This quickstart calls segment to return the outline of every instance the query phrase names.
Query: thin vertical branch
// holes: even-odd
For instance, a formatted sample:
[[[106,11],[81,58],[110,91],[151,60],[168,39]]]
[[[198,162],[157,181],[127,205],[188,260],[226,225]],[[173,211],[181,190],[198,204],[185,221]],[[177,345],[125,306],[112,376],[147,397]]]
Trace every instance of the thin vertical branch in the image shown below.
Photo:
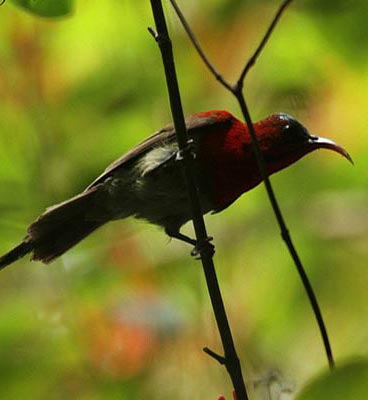
[[[294,245],[285,221],[269,178],[267,172],[266,164],[260,148],[246,101],[243,92],[244,81],[252,66],[253,67],[272,34],[283,13],[293,0],[284,0],[275,15],[267,30],[255,51],[248,60],[243,69],[236,84],[232,85],[224,79],[211,62],[203,50],[180,9],[175,0],[170,0],[171,3],[198,54],[209,70],[220,83],[236,97],[248,127],[253,143],[257,163],[261,175],[274,213],[281,232],[281,236],[285,243],[296,267],[308,297],[320,331],[328,362],[330,369],[334,369],[335,363],[327,331],[317,299],[297,251]]]
[[[293,0],[284,0],[284,1],[279,8],[275,15],[266,32],[259,45],[253,54],[248,60],[243,70],[240,75],[238,82],[243,82],[245,78],[251,67],[255,65],[257,59],[263,50],[273,32],[281,17],[284,12]]]
[[[213,261],[213,252],[209,250],[208,238],[201,210],[196,182],[193,167],[193,158],[192,154],[188,149],[188,141],[180,95],[176,73],[171,43],[162,6],[161,0],[150,0],[156,26],[157,34],[150,30],[154,35],[156,40],[159,45],[164,66],[171,108],[179,149],[182,155],[184,176],[187,184],[189,198],[192,210],[193,221],[197,242],[202,245],[199,246],[203,268],[210,297],[223,346],[225,357],[219,356],[212,352],[212,356],[219,360],[223,361],[230,376],[239,400],[248,400],[248,397],[242,373],[240,362],[236,352],[230,328],[224,306],[219,286]]]
[[[175,0],[170,0],[171,3],[174,9],[193,45],[199,54],[200,57],[210,71],[221,84],[230,91],[233,91],[233,87],[225,80],[210,61],[201,47],[195,35],[191,29]]]
[[[244,97],[241,91],[235,93],[252,137],[258,165],[259,169],[263,175],[264,182],[267,193],[273,210],[280,229],[281,236],[284,241],[296,267],[310,303],[318,325],[330,369],[334,369],[335,365],[333,354],[326,327],[320,307],[312,286],[294,244],[284,218],[269,178],[266,172],[264,159],[260,149],[253,125]]]

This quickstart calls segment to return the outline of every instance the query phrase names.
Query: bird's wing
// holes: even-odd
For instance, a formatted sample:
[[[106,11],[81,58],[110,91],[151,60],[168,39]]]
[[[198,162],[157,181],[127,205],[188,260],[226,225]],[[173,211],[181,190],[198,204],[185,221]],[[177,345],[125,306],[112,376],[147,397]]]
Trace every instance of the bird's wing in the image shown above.
[[[102,174],[97,177],[86,189],[87,190],[106,180],[110,176],[118,169],[125,166],[130,162],[134,160],[138,157],[142,155],[152,148],[153,146],[158,145],[163,142],[170,142],[174,137],[174,128],[170,125],[166,127],[155,133],[131,149],[109,165]]]
[[[151,149],[162,144],[167,144],[175,140],[175,131],[173,125],[170,124],[155,133],[128,151],[108,166],[103,173],[94,180],[85,190],[88,190],[104,181],[120,168],[124,168],[129,163],[133,161],[137,158],[143,155]],[[216,118],[216,114],[199,113],[188,116],[185,121],[189,136],[195,136],[199,130],[205,132],[204,127],[209,127],[219,122]],[[228,120],[224,120],[223,122],[228,122]],[[169,156],[167,160],[172,159]]]

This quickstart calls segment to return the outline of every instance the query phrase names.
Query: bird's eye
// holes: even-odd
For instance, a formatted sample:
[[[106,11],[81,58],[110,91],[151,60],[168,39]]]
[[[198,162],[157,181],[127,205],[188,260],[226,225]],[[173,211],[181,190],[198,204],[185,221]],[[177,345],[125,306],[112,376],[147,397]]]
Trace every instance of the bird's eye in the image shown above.
[[[283,127],[283,142],[296,143],[298,143],[303,142],[308,140],[310,136],[308,132],[301,124],[296,121],[288,121]]]

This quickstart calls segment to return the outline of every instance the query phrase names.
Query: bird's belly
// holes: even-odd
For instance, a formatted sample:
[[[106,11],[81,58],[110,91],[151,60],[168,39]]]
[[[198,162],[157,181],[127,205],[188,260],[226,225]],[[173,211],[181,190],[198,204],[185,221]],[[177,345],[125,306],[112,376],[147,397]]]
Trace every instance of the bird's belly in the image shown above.
[[[159,225],[169,230],[179,230],[182,225],[192,218],[191,207],[188,197],[186,185],[180,165],[173,161],[172,165],[166,165],[143,176],[133,177],[130,181],[123,184],[118,183],[119,178],[114,179],[114,187],[118,188],[114,194],[115,202],[119,204],[121,212],[116,214],[117,219],[126,217],[129,209],[128,214],[140,219],[144,219],[154,224]],[[213,206],[204,190],[200,190],[200,196],[202,212],[204,214],[212,210]]]

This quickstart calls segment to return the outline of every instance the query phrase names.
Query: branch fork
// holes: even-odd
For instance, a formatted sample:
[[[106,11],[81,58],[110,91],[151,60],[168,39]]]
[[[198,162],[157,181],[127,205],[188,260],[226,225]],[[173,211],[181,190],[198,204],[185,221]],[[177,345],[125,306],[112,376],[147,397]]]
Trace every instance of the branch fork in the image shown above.
[[[222,356],[207,348],[203,349],[207,354],[226,367],[232,382],[238,400],[248,400],[248,396],[239,359],[237,355],[221,294],[213,261],[213,252],[208,251],[210,241],[208,237],[202,214],[194,172],[193,156],[188,139],[180,96],[171,44],[162,6],[161,0],[150,0],[157,31],[152,28],[147,28],[159,46],[164,66],[171,108],[179,149],[177,158],[182,164],[192,210],[193,222],[196,237],[195,244],[208,244],[204,246],[200,246],[199,250],[208,289],[225,354]],[[258,166],[265,185],[266,190],[283,238],[300,275],[318,323],[330,368],[334,368],[334,361],[327,333],[319,306],[312,288],[291,238],[279,206],[268,176],[265,163],[257,139],[251,118],[243,93],[244,79],[255,64],[285,10],[293,0],[284,0],[275,15],[259,45],[244,67],[237,82],[233,85],[226,81],[209,60],[191,29],[175,0],[170,0],[173,7],[198,54],[216,80],[236,97],[252,138]]]
[[[235,85],[233,85],[226,81],[210,61],[201,47],[195,35],[191,29],[182,12],[175,0],[170,0],[172,5],[190,40],[204,63],[216,79],[229,91],[234,95],[238,102],[252,138],[254,151],[259,169],[274,213],[281,232],[281,236],[286,245],[292,259],[302,282],[313,311],[322,339],[328,363],[331,371],[335,367],[335,363],[332,350],[327,331],[317,299],[313,289],[291,237],[271,183],[267,173],[266,165],[256,136],[253,124],[243,92],[244,81],[250,70],[255,64],[271,36],[283,13],[293,0],[284,0],[280,6],[256,49],[246,63]]]

